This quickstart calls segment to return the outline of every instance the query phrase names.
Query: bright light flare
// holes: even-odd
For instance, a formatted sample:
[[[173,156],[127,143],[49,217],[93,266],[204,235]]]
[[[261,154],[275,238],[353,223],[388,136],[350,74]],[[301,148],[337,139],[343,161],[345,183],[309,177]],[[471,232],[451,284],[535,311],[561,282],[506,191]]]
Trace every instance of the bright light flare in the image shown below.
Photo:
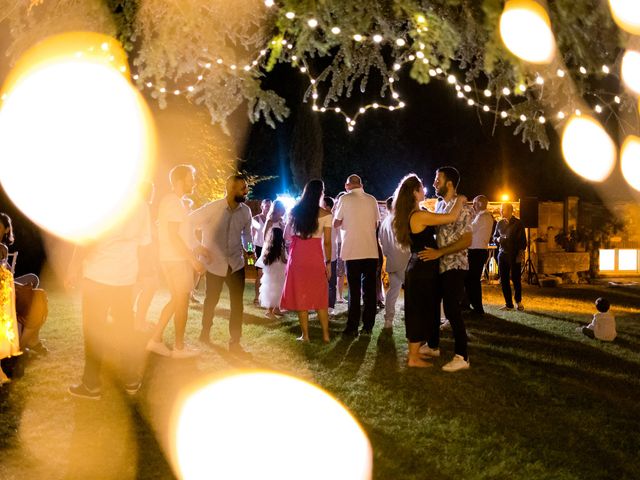
[[[148,175],[154,155],[155,140],[151,115],[139,92],[130,84],[128,74],[120,71],[121,62],[127,60],[124,51],[115,40],[104,35],[92,33],[68,33],[46,40],[25,54],[9,77],[2,92],[8,94],[0,112],[0,174],[3,187],[16,205],[39,226],[65,239],[82,243],[98,237],[116,225],[131,212],[142,180]]]
[[[507,193],[504,193],[500,195],[500,200],[504,202],[506,202],[510,201],[511,196]]]
[[[639,191],[640,191],[640,137],[630,135],[625,140],[622,146],[620,155],[621,163],[621,170],[624,177],[631,187]]]
[[[284,193],[282,194],[278,194],[276,198],[276,200],[280,201],[284,204],[287,214],[289,213],[291,209],[297,204],[296,198],[288,194]]]
[[[553,34],[551,30],[549,17],[545,9],[539,4],[533,0],[508,0],[500,19],[500,31],[503,42],[512,53],[525,61],[538,64],[548,63],[553,59],[555,51],[555,43]]]
[[[371,478],[372,454],[371,447],[365,433],[346,408],[327,393],[315,386],[298,379],[277,373],[257,372],[232,376],[208,384],[193,393],[183,402],[175,419],[174,450],[181,477],[187,480],[216,478],[229,480],[238,479],[341,479],[359,480]]]
[[[574,172],[588,180],[596,182],[604,181],[611,173],[615,165],[616,157],[616,149],[615,144],[600,124],[594,119],[586,115],[572,116],[566,124],[562,137],[562,151],[566,162]]]
[[[640,34],[640,2],[637,0],[609,0],[609,4],[612,16],[617,25],[624,30],[635,35]]]
[[[635,94],[640,94],[640,52],[632,50],[627,50],[624,54],[621,66],[621,72],[622,78],[626,86],[632,90]]]

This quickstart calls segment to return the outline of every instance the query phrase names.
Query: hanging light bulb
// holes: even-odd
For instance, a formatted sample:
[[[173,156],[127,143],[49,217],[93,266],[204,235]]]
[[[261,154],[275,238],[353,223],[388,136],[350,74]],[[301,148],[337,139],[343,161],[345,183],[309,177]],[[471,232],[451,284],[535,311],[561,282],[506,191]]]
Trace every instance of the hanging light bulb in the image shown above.
[[[621,169],[623,176],[630,186],[639,191],[640,191],[640,137],[633,135],[629,135],[624,142],[621,149]]]
[[[628,32],[636,35],[640,34],[640,3],[636,0],[609,0],[610,9],[614,20],[620,28]]]
[[[616,159],[616,149],[614,143],[601,125],[594,119],[586,115],[572,117],[567,123],[562,135],[562,151],[566,162],[574,172],[588,180],[598,182],[604,181],[611,173],[614,167]]]
[[[640,52],[632,50],[627,50],[624,55],[621,66],[621,70],[622,78],[627,87],[637,94],[640,94]]]
[[[533,63],[548,63],[553,59],[555,48],[555,41],[551,30],[549,17],[546,11],[540,4],[533,0],[508,0],[500,19],[500,31],[503,42],[512,53],[525,61]]]

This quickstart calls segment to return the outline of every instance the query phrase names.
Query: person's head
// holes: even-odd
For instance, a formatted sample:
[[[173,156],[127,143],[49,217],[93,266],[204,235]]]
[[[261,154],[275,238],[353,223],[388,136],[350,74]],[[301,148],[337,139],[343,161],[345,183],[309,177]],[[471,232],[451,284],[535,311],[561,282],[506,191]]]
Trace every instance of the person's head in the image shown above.
[[[226,182],[226,198],[231,199],[237,203],[244,203],[247,199],[248,194],[249,190],[248,182],[245,175],[240,174],[234,174],[227,177]]]
[[[437,168],[435,179],[433,184],[437,196],[443,198],[448,196],[455,195],[459,183],[460,177],[458,170],[456,168],[449,166]]]
[[[488,205],[488,200],[486,196],[482,195],[477,195],[473,200],[473,208],[476,213],[486,210],[486,209]]]
[[[320,207],[320,202],[324,193],[324,184],[320,179],[315,179],[308,182],[305,187],[302,195],[299,201],[293,208],[291,212],[291,218],[294,230],[303,238],[307,238],[311,237],[318,227],[318,211]]]
[[[12,245],[14,241],[14,237],[11,218],[5,213],[0,213],[0,241],[7,246]]]
[[[267,215],[270,210],[272,202],[271,199],[267,199],[269,198],[262,200],[261,205],[261,214],[263,215]]]
[[[323,198],[323,207],[327,210],[332,211],[334,207],[335,203],[333,198],[327,195],[326,194]]]
[[[400,182],[394,194],[392,208],[394,213],[393,228],[399,245],[405,249],[411,246],[409,221],[411,213],[419,207],[419,202],[424,199],[424,189],[423,184],[416,174],[411,173],[403,178]]]
[[[393,202],[394,198],[395,197],[391,196],[387,198],[385,204],[386,202],[386,207],[388,212],[391,213],[393,210]]]
[[[508,203],[505,203],[501,205],[501,216],[508,221],[512,218],[513,214],[513,205]]]
[[[265,240],[265,252],[264,265],[270,265],[279,260],[286,262],[286,251],[283,230],[278,227],[272,227],[269,231]]]
[[[595,304],[596,308],[598,311],[603,313],[609,311],[610,307],[610,303],[608,299],[604,297],[600,297],[596,300]]]
[[[169,174],[170,183],[172,188],[179,196],[192,194],[195,184],[195,177],[196,169],[191,165],[185,164],[181,164],[172,168]]]
[[[271,204],[269,211],[267,215],[267,220],[278,221],[283,218],[286,212],[286,208],[284,204],[281,200],[275,199]]]
[[[357,188],[361,188],[363,187],[361,178],[358,175],[352,174],[347,179],[345,183],[345,190],[350,191]]]

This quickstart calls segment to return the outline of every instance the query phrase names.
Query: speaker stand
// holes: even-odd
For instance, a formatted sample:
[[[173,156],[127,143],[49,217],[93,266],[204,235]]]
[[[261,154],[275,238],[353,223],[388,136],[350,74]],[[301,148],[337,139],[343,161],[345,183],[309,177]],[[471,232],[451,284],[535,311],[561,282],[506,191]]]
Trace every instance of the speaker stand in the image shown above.
[[[527,227],[527,257],[525,262],[522,268],[522,274],[526,273],[526,280],[528,284],[533,285],[541,286],[539,280],[537,272],[534,264],[531,259],[531,250],[530,248],[531,244],[531,240],[530,229],[531,228]]]

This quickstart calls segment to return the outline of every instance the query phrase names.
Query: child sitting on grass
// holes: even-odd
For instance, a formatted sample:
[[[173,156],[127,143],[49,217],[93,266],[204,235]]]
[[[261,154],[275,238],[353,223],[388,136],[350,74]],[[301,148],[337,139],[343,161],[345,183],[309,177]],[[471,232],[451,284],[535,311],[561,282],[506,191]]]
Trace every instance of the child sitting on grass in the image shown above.
[[[610,304],[606,298],[601,297],[596,300],[595,305],[598,312],[593,315],[593,320],[589,325],[580,328],[583,334],[589,337],[605,341],[613,341],[617,335],[616,330],[615,318],[613,314],[609,312]]]

